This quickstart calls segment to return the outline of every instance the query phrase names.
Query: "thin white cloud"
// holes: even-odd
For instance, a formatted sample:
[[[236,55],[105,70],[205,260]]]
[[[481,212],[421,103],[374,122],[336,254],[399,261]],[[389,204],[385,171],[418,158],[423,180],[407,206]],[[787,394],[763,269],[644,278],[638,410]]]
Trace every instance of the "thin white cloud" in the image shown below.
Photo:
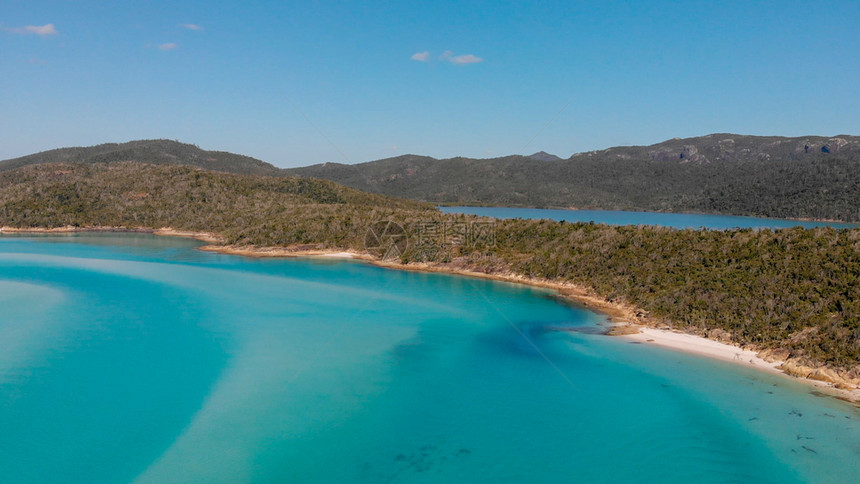
[[[180,24],[179,26],[186,29],[198,31],[203,30],[203,27],[199,26],[200,25],[187,23],[185,24]]]
[[[423,62],[428,62],[430,55],[429,51],[425,51],[423,52],[419,52],[412,55],[410,59]]]
[[[25,35],[37,35],[41,36],[54,35],[58,34],[58,32],[53,24],[48,24],[41,26],[30,26],[32,25],[10,28],[1,29],[11,33]]]
[[[164,51],[168,51],[173,50],[177,48],[177,44],[173,43],[165,43],[157,45],[157,49]]]
[[[451,50],[445,50],[442,54],[438,56],[438,61],[447,62],[460,65],[479,63],[484,61],[484,59],[471,54],[457,55]],[[411,59],[423,62],[427,62],[431,61],[430,52],[428,51],[415,53],[411,57]]]
[[[484,59],[478,57],[471,54],[463,55],[455,56],[450,58],[450,62],[457,64],[467,64],[478,63],[483,62]]]

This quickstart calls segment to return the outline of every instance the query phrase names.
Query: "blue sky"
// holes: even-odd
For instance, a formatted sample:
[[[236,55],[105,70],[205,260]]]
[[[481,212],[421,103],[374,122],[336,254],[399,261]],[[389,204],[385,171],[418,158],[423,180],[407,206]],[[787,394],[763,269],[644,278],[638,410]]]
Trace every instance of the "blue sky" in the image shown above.
[[[723,132],[782,136],[860,134],[860,1],[706,1],[375,2],[72,1],[0,0],[0,160],[61,146],[80,146],[145,138],[168,138],[253,156],[283,167],[323,162],[353,163],[409,153],[443,157],[490,157],[544,150],[561,156],[623,144],[651,144],[665,139]]]

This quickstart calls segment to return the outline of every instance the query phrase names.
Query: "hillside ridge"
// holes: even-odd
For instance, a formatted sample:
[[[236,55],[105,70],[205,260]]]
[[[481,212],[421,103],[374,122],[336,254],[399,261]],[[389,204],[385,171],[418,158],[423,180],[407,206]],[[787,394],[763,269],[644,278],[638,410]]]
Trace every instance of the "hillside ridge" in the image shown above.
[[[245,155],[205,150],[193,145],[170,140],[144,140],[51,150],[0,162],[0,172],[35,164],[65,162],[102,163],[131,161],[169,165],[188,165],[221,172],[275,176],[299,176],[325,179],[367,192],[443,205],[469,205],[707,213],[860,222],[860,137],[850,135],[783,137],[717,133],[693,138],[676,138],[645,146],[621,146],[575,154],[564,161],[539,152],[529,156],[513,155],[482,159],[459,157],[443,159],[410,154],[350,165],[331,163],[284,169]]]
[[[266,175],[274,176],[282,174],[281,169],[263,161],[247,156],[227,152],[203,150],[198,146],[173,140],[161,139],[132,140],[124,143],[106,143],[94,146],[58,148],[16,158],[0,161],[0,171],[12,170],[25,166],[46,163],[95,163],[118,162],[139,162],[153,164],[178,165],[188,165],[215,171],[243,174]]]
[[[787,218],[860,221],[860,137],[847,135],[794,137],[752,136],[719,133],[693,138],[673,139],[647,146],[622,146],[575,154],[566,160],[542,161],[519,155],[485,159],[456,158],[440,159],[408,155],[354,165],[324,164],[284,170],[289,174],[327,179],[365,191],[447,205],[468,205],[712,213]]]

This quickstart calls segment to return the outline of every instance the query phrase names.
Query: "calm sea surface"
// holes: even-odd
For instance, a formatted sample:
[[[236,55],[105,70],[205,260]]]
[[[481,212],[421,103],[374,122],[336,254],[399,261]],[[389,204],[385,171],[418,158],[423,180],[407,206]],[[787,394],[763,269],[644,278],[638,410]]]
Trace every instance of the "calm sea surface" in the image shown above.
[[[89,235],[0,238],[0,481],[5,483],[480,482],[854,482],[860,474],[860,410],[845,403],[814,394],[809,387],[781,377],[592,333],[605,319],[596,314],[556,302],[547,292],[522,286],[443,275],[392,271],[352,262],[308,260],[257,260],[199,252],[192,241],[148,235]]]
[[[736,228],[768,228],[775,229],[799,226],[808,228],[826,226],[838,228],[859,228],[860,224],[803,221],[752,217],[698,214],[617,211],[595,210],[566,210],[496,207],[439,207],[444,213],[461,213],[500,218],[545,219],[573,222],[591,222],[615,225],[651,225],[681,228],[731,229]]]

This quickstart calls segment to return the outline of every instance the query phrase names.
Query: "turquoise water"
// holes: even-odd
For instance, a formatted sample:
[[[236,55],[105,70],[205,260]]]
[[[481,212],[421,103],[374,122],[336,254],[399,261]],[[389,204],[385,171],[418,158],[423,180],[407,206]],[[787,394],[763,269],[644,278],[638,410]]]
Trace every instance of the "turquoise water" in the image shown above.
[[[477,482],[850,482],[860,476],[860,410],[840,401],[815,395],[809,387],[779,376],[594,334],[604,318],[558,302],[546,292],[522,286],[442,275],[392,271],[352,262],[308,260],[255,260],[195,251],[196,242],[148,235],[91,235],[0,238],[0,481],[9,483]]]
[[[775,229],[799,226],[809,228],[827,226],[838,228],[858,228],[860,224],[853,224],[829,222],[818,222],[738,216],[672,213],[594,210],[573,210],[491,207],[439,207],[444,213],[461,213],[500,218],[547,219],[572,222],[591,222],[615,225],[652,225],[679,228],[697,228],[720,229],[745,228],[768,228]]]

